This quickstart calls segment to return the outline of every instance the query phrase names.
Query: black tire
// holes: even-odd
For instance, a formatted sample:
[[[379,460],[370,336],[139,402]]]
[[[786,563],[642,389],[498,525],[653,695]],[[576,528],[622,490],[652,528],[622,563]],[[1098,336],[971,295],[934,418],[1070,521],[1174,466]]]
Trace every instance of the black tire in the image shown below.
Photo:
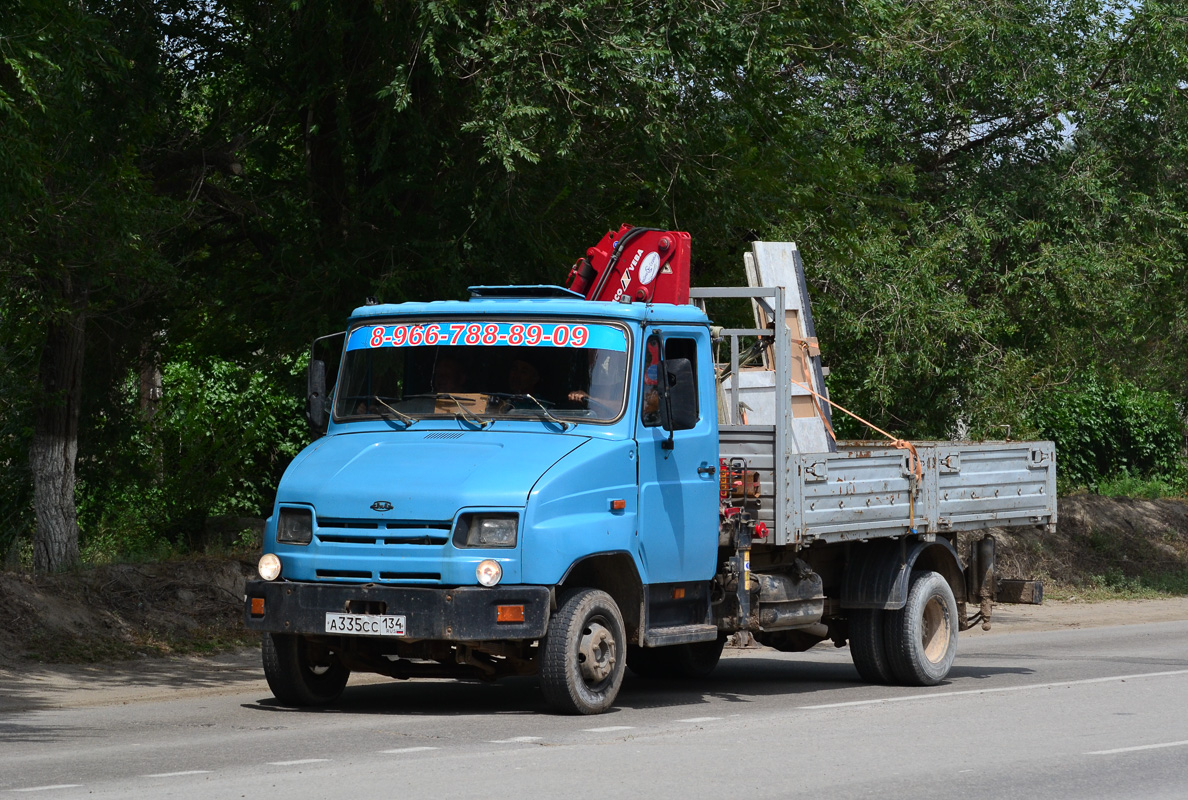
[[[893,673],[884,639],[885,613],[882,609],[854,609],[849,614],[849,643],[852,660],[861,678],[867,682],[877,684],[887,684],[893,682]]]
[[[907,686],[929,686],[939,684],[948,675],[956,654],[959,627],[957,605],[951,588],[943,576],[935,572],[913,572],[907,601],[903,609],[887,613],[884,631],[889,663],[896,682]]]
[[[267,633],[262,638],[262,657],[265,676],[269,687],[278,701],[285,705],[303,707],[329,704],[340,696],[351,673],[331,651],[325,651],[319,656],[311,655],[311,649],[300,635]]]
[[[601,713],[612,706],[620,689],[626,668],[626,638],[621,614],[614,600],[606,592],[590,589],[579,589],[562,596],[560,606],[550,619],[547,633],[541,645],[540,685],[548,704],[561,713],[586,715]]]
[[[672,667],[676,677],[687,679],[702,679],[708,677],[716,667],[722,654],[727,638],[724,634],[715,641],[700,642],[691,644],[676,645],[672,647]]]

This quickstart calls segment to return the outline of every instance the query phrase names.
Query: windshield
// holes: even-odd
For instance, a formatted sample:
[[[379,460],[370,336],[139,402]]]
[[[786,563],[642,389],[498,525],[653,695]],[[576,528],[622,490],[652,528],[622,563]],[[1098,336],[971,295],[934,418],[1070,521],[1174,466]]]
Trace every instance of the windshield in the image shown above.
[[[336,419],[392,418],[406,425],[430,417],[461,417],[482,422],[502,418],[542,418],[564,422],[608,422],[618,418],[624,405],[627,362],[627,332],[618,325],[534,320],[497,321],[455,320],[374,323],[351,330],[336,393],[334,414]]]

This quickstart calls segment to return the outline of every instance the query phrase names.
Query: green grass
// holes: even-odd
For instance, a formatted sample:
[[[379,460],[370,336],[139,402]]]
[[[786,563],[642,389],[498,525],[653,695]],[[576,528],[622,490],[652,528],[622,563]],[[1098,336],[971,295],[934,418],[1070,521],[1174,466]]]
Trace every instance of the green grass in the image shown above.
[[[1108,569],[1104,575],[1092,575],[1079,585],[1065,584],[1045,584],[1045,598],[1053,600],[1087,602],[1098,602],[1112,600],[1158,599],[1188,595],[1188,570],[1149,576],[1127,576],[1116,569]]]
[[[1123,473],[1100,480],[1095,489],[1098,495],[1113,497],[1131,497],[1151,500],[1165,498],[1184,498],[1187,494],[1183,478],[1169,478],[1165,476],[1157,476],[1146,478],[1134,476],[1127,473]]]

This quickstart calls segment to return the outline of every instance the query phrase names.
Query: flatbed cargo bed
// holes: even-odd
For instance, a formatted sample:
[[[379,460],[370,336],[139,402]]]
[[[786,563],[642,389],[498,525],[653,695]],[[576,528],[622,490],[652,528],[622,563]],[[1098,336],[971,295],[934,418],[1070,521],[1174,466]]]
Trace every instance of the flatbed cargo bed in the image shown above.
[[[770,532],[763,544],[780,546],[852,541],[917,534],[926,535],[996,527],[1035,526],[1051,529],[1057,521],[1055,447],[1052,442],[973,442],[913,441],[922,475],[913,488],[912,456],[889,441],[837,441],[824,439],[823,399],[810,406],[813,384],[824,398],[823,375],[808,357],[810,343],[793,326],[804,309],[788,303],[785,287],[693,289],[695,303],[718,298],[751,298],[769,321],[787,321],[764,328],[718,330],[719,338],[729,341],[730,359],[716,365],[718,375],[723,376],[720,398],[720,458],[727,466],[736,459],[759,474],[759,519]],[[771,337],[766,380],[739,380],[765,370],[749,370],[738,361],[744,341],[760,337]],[[804,445],[827,440],[836,452],[809,452]],[[736,424],[747,419],[748,407],[759,424]]]
[[[772,533],[766,544],[791,545],[862,540],[871,538],[1018,526],[1040,526],[1049,529],[1057,522],[1054,445],[1050,442],[914,442],[924,475],[912,500],[910,454],[885,442],[839,442],[837,453],[792,453],[778,477],[774,467],[774,426],[727,426],[720,431],[722,460],[742,459],[760,475],[760,519]]]

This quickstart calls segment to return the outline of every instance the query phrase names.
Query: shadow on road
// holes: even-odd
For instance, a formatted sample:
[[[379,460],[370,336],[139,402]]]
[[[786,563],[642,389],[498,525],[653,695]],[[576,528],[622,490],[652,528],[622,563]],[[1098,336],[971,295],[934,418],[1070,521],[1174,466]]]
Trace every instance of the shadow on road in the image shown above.
[[[258,649],[251,648],[214,657],[186,657],[78,665],[23,664],[17,668],[0,670],[0,715],[57,708],[68,706],[105,705],[149,698],[167,698],[184,692],[209,690],[218,691],[259,681],[262,677]],[[4,728],[0,726],[0,741],[4,740]]]
[[[933,688],[876,686],[862,682],[848,661],[809,661],[749,654],[745,657],[725,659],[709,678],[697,680],[645,679],[628,672],[615,708],[602,716],[630,709],[688,707],[692,709],[712,702],[755,703],[766,697],[803,698],[805,705],[920,694],[932,691],[948,692],[954,688],[951,680]],[[273,697],[262,697],[258,702],[243,704],[243,708],[277,714],[348,714],[460,716],[502,714],[550,714],[535,678],[508,678],[492,683],[434,680],[395,681],[348,687],[340,699],[330,707],[297,710],[280,705]],[[983,679],[997,676],[1034,674],[1032,669],[967,665],[953,670],[952,679]]]

